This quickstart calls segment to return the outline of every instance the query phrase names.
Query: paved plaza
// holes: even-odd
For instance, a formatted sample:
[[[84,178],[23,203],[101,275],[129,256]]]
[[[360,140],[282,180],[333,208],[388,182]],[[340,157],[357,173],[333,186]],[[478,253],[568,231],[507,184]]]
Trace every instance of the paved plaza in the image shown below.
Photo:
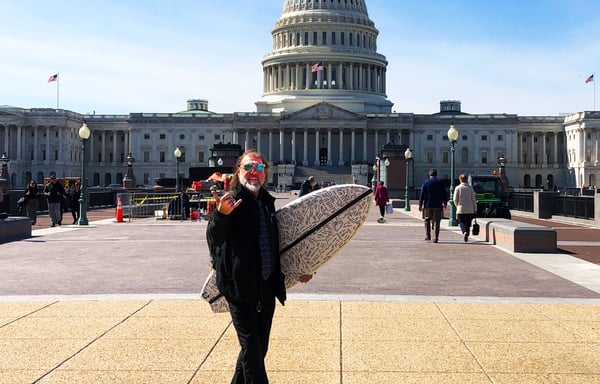
[[[578,234],[589,233],[585,239],[558,241],[564,252],[553,254],[510,254],[475,237],[465,244],[457,228],[443,225],[439,244],[423,241],[423,225],[414,206],[411,212],[398,209],[379,225],[375,206],[354,239],[308,283],[290,288],[288,302],[276,310],[267,367],[272,383],[358,383],[600,383],[600,265],[589,261],[600,252],[600,237],[594,228],[551,222],[547,223]],[[152,218],[120,223],[91,214],[88,227],[35,228],[31,239],[0,245],[0,383],[229,383],[239,347],[228,314],[213,314],[198,294],[208,271],[208,254],[205,237],[206,221],[163,221]],[[296,196],[280,194],[276,203],[283,205]]]

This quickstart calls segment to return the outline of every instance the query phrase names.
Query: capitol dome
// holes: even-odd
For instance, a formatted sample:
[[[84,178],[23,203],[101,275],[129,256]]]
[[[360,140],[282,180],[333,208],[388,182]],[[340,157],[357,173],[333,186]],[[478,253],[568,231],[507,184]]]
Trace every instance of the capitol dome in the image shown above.
[[[273,43],[272,52],[266,55],[262,61],[263,71],[263,98],[256,103],[258,112],[294,112],[318,103],[325,102],[356,113],[389,113],[393,104],[386,98],[386,79],[387,61],[384,55],[377,53],[377,39],[379,32],[369,17],[366,5],[364,0],[285,0],[281,16],[272,31]]]

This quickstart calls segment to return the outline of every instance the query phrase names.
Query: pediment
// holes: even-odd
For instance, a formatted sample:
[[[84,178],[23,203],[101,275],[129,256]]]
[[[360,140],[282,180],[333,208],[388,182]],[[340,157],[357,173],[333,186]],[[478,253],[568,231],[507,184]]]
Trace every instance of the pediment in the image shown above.
[[[362,115],[349,111],[334,105],[327,102],[321,102],[281,117],[286,120],[350,120],[354,121],[367,119]]]

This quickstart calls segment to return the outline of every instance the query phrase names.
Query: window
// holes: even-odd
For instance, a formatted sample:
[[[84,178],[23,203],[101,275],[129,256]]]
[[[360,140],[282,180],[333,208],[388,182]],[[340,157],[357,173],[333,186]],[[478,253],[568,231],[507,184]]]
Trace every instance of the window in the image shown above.
[[[160,134],[159,137],[160,140],[164,140],[166,139],[166,135],[164,134]]]
[[[497,135],[497,141],[503,141],[503,135]]]
[[[331,43],[333,45],[337,44],[336,43],[336,32],[332,32]]]
[[[345,33],[343,32],[341,32],[340,39],[340,45],[345,45]]]
[[[433,135],[429,134],[428,136],[427,134],[427,141],[433,141]]]
[[[303,45],[308,45],[309,39],[309,37],[308,32],[305,32],[304,34],[304,38]]]
[[[220,134],[215,134],[214,139],[215,140],[220,140],[220,136],[221,138]]]
[[[487,141],[487,135],[481,135],[481,141]]]
[[[150,138],[150,134],[146,133],[144,135],[144,140],[149,140]]]
[[[144,151],[143,154],[144,163],[146,163],[150,162],[150,152],[148,151]]]
[[[202,151],[201,150],[198,154],[198,162],[203,163],[205,158],[204,156],[205,156],[204,152]]]
[[[483,164],[487,164],[488,162],[488,155],[487,151],[482,151],[481,154],[481,163]]]
[[[166,152],[164,151],[160,151],[159,154],[159,162],[161,163],[165,163],[166,156]]]
[[[205,140],[205,136],[203,135],[199,135],[198,138],[198,140],[202,141]]]
[[[444,164],[448,164],[449,162],[449,155],[448,151],[443,151],[442,154],[442,163]]]
[[[426,159],[427,163],[432,164],[433,164],[433,152],[429,151],[427,151],[426,154]]]
[[[179,136],[180,140],[184,140],[185,139],[185,135],[184,134],[180,134]]]
[[[322,32],[322,45],[326,45],[327,43],[327,34],[326,32]]]
[[[353,35],[351,32],[349,35],[349,45],[352,46],[353,44]]]
[[[317,34],[317,32],[313,32],[313,40],[312,44],[315,45],[319,44],[318,43]]]

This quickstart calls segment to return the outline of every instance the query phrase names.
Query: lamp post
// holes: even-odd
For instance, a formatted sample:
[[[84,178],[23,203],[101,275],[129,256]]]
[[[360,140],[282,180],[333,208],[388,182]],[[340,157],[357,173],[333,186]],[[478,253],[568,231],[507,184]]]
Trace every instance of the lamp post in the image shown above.
[[[505,187],[508,188],[508,181],[506,175],[505,167],[507,160],[503,154],[502,153],[497,159],[499,166],[499,174],[502,182]]]
[[[176,159],[176,187],[175,191],[178,192],[179,192],[179,166],[180,158],[182,155],[182,153],[179,147],[178,145],[174,151],[174,155]]]
[[[407,148],[404,154],[405,155],[406,167],[406,172],[405,193],[405,211],[410,211],[409,187],[409,162],[412,157],[412,151],[408,148]]]
[[[87,190],[86,171],[86,144],[91,134],[91,132],[85,121],[79,130],[78,134],[82,142],[82,157],[81,162],[82,166],[81,173],[81,183],[79,205],[80,203],[80,216],[77,224],[81,226],[88,225],[87,213],[86,188]]]
[[[10,176],[8,172],[8,165],[10,161],[10,160],[6,152],[4,152],[0,157],[1,168],[0,171],[0,187],[7,188],[7,189],[11,187],[10,178]]]
[[[447,133],[448,138],[451,142],[451,156],[450,189],[450,209],[449,226],[457,226],[458,224],[456,218],[456,207],[453,201],[453,197],[455,186],[455,144],[458,138],[459,134],[458,130],[454,126],[452,122]]]
[[[135,177],[133,173],[132,167],[134,162],[135,162],[135,158],[133,157],[131,151],[127,157],[126,156],[127,167],[127,171],[125,176],[123,180],[123,187],[127,189],[131,188],[135,188],[136,184]]]
[[[377,186],[379,181],[379,177],[378,172],[380,163],[380,159],[381,158],[377,157],[375,158],[375,162],[372,168],[374,173],[373,178],[373,189]]]

